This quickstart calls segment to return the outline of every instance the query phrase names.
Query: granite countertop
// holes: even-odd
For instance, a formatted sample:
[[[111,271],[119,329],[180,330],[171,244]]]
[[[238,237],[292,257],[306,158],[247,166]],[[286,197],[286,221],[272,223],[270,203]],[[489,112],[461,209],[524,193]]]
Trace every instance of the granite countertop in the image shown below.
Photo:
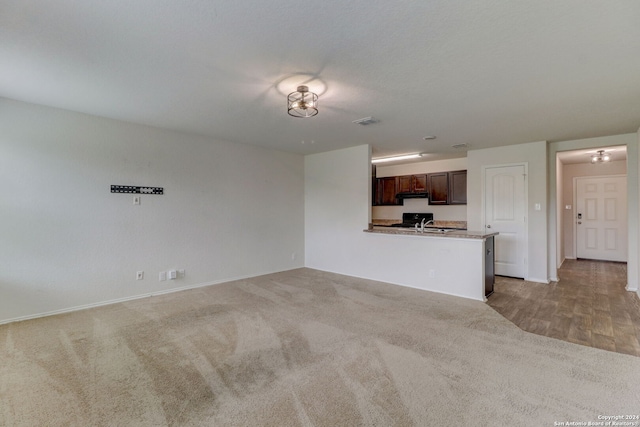
[[[497,232],[493,232],[489,233],[482,231],[456,230],[452,230],[445,232],[421,232],[411,228],[405,228],[381,226],[370,225],[368,229],[362,230],[365,232],[383,234],[387,234],[404,235],[426,237],[451,238],[476,239],[485,239],[497,235]],[[426,227],[427,229],[436,230],[439,228],[437,227]]]
[[[452,228],[463,229],[463,230],[467,228],[467,221],[441,220],[434,220],[432,224],[431,224],[426,227],[435,228]],[[390,226],[393,224],[400,223],[403,221],[399,219],[372,219],[372,226]]]

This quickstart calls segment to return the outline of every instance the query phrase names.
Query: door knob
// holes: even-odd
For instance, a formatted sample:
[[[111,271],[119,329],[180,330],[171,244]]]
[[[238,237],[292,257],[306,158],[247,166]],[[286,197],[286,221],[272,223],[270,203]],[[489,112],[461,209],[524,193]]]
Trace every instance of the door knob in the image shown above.
[[[579,226],[581,224],[583,223],[580,221],[578,221]]]
[[[491,228],[491,225],[486,225],[486,228]]]

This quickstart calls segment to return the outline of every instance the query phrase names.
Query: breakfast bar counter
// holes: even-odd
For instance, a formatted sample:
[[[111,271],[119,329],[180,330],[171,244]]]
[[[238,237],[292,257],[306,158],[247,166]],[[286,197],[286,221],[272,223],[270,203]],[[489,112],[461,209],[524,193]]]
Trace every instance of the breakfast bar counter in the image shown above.
[[[439,237],[450,238],[473,239],[485,239],[497,235],[497,232],[493,232],[489,233],[480,231],[450,229],[427,226],[422,232],[420,229],[408,228],[398,228],[382,226],[375,226],[371,225],[368,229],[363,230],[363,232],[384,234],[403,235],[426,237]]]
[[[484,301],[493,292],[495,265],[494,238],[498,233],[451,228],[425,225],[411,228],[369,224],[368,228],[363,230],[370,247],[369,254],[372,263],[379,271],[378,275],[384,279],[386,273],[391,278],[395,278],[397,283],[428,290]]]

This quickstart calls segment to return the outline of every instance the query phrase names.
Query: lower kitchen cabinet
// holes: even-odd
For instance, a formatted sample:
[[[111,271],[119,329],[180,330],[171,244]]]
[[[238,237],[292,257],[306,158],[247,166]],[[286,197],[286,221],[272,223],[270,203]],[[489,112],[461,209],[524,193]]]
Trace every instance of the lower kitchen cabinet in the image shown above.
[[[487,297],[494,292],[495,276],[495,264],[494,241],[494,237],[492,236],[485,239],[485,274],[484,281],[485,297]]]

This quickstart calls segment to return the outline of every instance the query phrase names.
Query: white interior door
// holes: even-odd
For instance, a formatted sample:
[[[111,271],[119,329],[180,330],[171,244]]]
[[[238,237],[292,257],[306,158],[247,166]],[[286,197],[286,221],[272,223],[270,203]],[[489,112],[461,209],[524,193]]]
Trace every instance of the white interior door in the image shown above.
[[[591,259],[627,262],[627,221],[626,176],[611,176],[609,177],[592,177],[576,178],[576,243],[577,257]]]
[[[485,226],[488,231],[494,231],[499,233],[495,239],[495,274],[521,278],[525,278],[526,252],[526,187],[527,179],[525,165],[515,165],[513,166],[489,167],[485,169]]]

